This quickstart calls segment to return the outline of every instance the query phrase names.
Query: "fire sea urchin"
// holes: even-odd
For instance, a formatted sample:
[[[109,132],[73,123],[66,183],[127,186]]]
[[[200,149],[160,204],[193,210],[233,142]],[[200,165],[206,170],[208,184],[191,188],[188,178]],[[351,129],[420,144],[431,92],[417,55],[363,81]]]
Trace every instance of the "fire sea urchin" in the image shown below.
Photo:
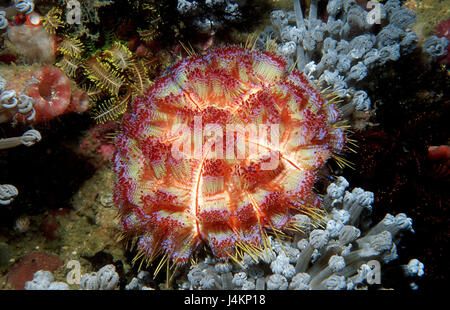
[[[134,238],[143,256],[150,261],[160,254],[178,264],[186,263],[194,250],[201,244],[207,244],[218,258],[237,257],[245,250],[254,254],[262,251],[268,245],[267,230],[276,232],[296,225],[296,214],[314,214],[321,200],[312,192],[318,169],[330,158],[342,150],[346,139],[337,107],[310,84],[301,72],[287,68],[283,58],[269,51],[264,52],[238,47],[215,48],[207,55],[191,55],[174,65],[170,73],[156,80],[143,96],[135,98],[122,120],[122,131],[117,138],[117,150],[114,157],[114,169],[117,175],[114,198],[120,212],[123,235]]]

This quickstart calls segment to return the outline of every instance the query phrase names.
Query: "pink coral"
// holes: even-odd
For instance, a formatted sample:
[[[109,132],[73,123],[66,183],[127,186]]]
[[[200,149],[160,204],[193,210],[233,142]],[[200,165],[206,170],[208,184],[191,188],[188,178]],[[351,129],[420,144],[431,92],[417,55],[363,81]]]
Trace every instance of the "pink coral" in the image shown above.
[[[36,271],[41,270],[53,271],[60,267],[63,263],[61,259],[57,256],[45,253],[37,252],[33,252],[25,256],[13,265],[7,275],[7,282],[11,285],[13,289],[20,290],[24,290],[25,282],[33,280],[33,276]]]
[[[111,121],[103,124],[98,124],[91,128],[86,134],[83,140],[81,141],[79,149],[79,154],[85,157],[87,157],[92,164],[97,167],[102,164],[106,161],[110,160],[113,154],[115,147],[112,140],[108,137],[112,134],[118,129],[118,123]]]
[[[448,177],[450,174],[450,146],[446,145],[441,145],[439,146],[429,146],[428,149],[428,155],[427,155],[429,159],[435,162],[433,169],[433,177]]]
[[[71,83],[63,71],[56,67],[52,66],[46,66],[37,70],[33,76],[39,80],[39,84],[31,84],[27,90],[27,95],[31,97],[35,100],[35,106],[36,114],[35,121],[37,122],[45,120],[49,120],[59,115],[69,112],[83,112],[87,110],[89,101],[87,94],[85,92],[78,89],[72,89]]]
[[[34,108],[35,114],[34,118],[27,120],[27,116],[17,113],[13,113],[14,118],[20,121],[36,123],[49,120],[60,115],[71,112],[85,112],[89,107],[89,98],[85,91],[81,90],[75,85],[70,80],[61,69],[54,66],[15,66],[13,67],[9,66],[0,69],[0,74],[7,82],[6,89],[15,91],[17,95],[23,93],[34,100]]]
[[[447,19],[442,21],[435,28],[437,31],[436,36],[439,37],[445,37],[450,43],[450,19]],[[440,57],[439,61],[444,64],[450,64],[450,44],[447,44],[446,54]]]
[[[44,219],[41,223],[39,227],[39,230],[43,236],[47,239],[52,241],[58,239],[57,230],[61,225],[61,221],[63,217],[71,215],[70,214],[70,210],[61,208],[60,209],[51,211],[49,213]]]

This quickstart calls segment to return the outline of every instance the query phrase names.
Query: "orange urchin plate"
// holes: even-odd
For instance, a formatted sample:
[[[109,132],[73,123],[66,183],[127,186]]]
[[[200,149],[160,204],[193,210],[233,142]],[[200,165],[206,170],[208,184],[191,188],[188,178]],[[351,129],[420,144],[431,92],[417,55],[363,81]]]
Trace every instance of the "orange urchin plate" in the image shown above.
[[[213,49],[207,56],[193,55],[179,61],[168,74],[160,78],[147,90],[146,94],[133,100],[129,110],[123,117],[121,134],[117,138],[117,150],[114,157],[114,169],[117,175],[114,198],[121,215],[121,226],[125,235],[134,236],[139,248],[150,260],[163,253],[177,263],[185,263],[198,245],[206,242],[217,257],[224,258],[235,254],[236,247],[247,245],[254,249],[261,249],[265,244],[265,229],[282,230],[293,223],[293,216],[302,210],[317,208],[319,200],[312,190],[318,169],[335,153],[344,149],[345,133],[337,124],[340,115],[333,104],[325,100],[300,72],[287,70],[283,58],[271,52],[261,52],[233,46]]]

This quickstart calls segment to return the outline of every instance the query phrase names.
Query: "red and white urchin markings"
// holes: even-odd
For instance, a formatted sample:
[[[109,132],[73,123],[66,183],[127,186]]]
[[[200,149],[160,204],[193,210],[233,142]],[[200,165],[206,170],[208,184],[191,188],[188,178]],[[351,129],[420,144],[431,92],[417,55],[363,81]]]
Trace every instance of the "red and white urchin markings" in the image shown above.
[[[140,249],[150,260],[161,254],[165,254],[176,263],[185,263],[198,245],[206,242],[217,257],[224,259],[235,254],[236,247],[262,249],[267,243],[265,229],[279,230],[294,225],[293,216],[302,210],[308,215],[319,203],[319,199],[312,191],[317,171],[333,154],[341,151],[345,142],[345,132],[336,124],[340,116],[335,106],[325,100],[300,72],[287,70],[285,61],[276,54],[237,47],[215,48],[205,56],[193,55],[178,62],[169,74],[158,79],[145,95],[135,99],[122,121],[122,132],[117,139],[117,150],[114,157],[114,169],[117,175],[115,187],[115,200],[121,214],[123,234],[135,238]]]

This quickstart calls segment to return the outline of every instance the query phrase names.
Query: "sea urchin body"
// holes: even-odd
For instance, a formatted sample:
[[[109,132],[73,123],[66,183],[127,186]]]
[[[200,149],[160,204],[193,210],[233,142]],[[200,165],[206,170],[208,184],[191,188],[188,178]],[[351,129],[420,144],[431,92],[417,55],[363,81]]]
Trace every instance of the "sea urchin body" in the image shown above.
[[[333,154],[342,151],[345,141],[345,132],[338,124],[340,115],[335,105],[327,100],[297,71],[289,71],[283,58],[271,52],[261,52],[238,47],[215,48],[207,56],[192,55],[176,63],[170,73],[158,79],[144,95],[135,99],[122,119],[122,130],[117,139],[117,150],[114,157],[114,169],[117,175],[114,198],[121,216],[121,225],[124,235],[133,236],[142,253],[150,260],[163,253],[176,263],[185,263],[200,244],[206,243],[217,257],[222,259],[235,255],[237,249],[244,247],[257,251],[266,245],[266,229],[276,231],[295,225],[295,215],[302,211],[307,214],[318,207],[319,199],[312,191],[318,170]]]

